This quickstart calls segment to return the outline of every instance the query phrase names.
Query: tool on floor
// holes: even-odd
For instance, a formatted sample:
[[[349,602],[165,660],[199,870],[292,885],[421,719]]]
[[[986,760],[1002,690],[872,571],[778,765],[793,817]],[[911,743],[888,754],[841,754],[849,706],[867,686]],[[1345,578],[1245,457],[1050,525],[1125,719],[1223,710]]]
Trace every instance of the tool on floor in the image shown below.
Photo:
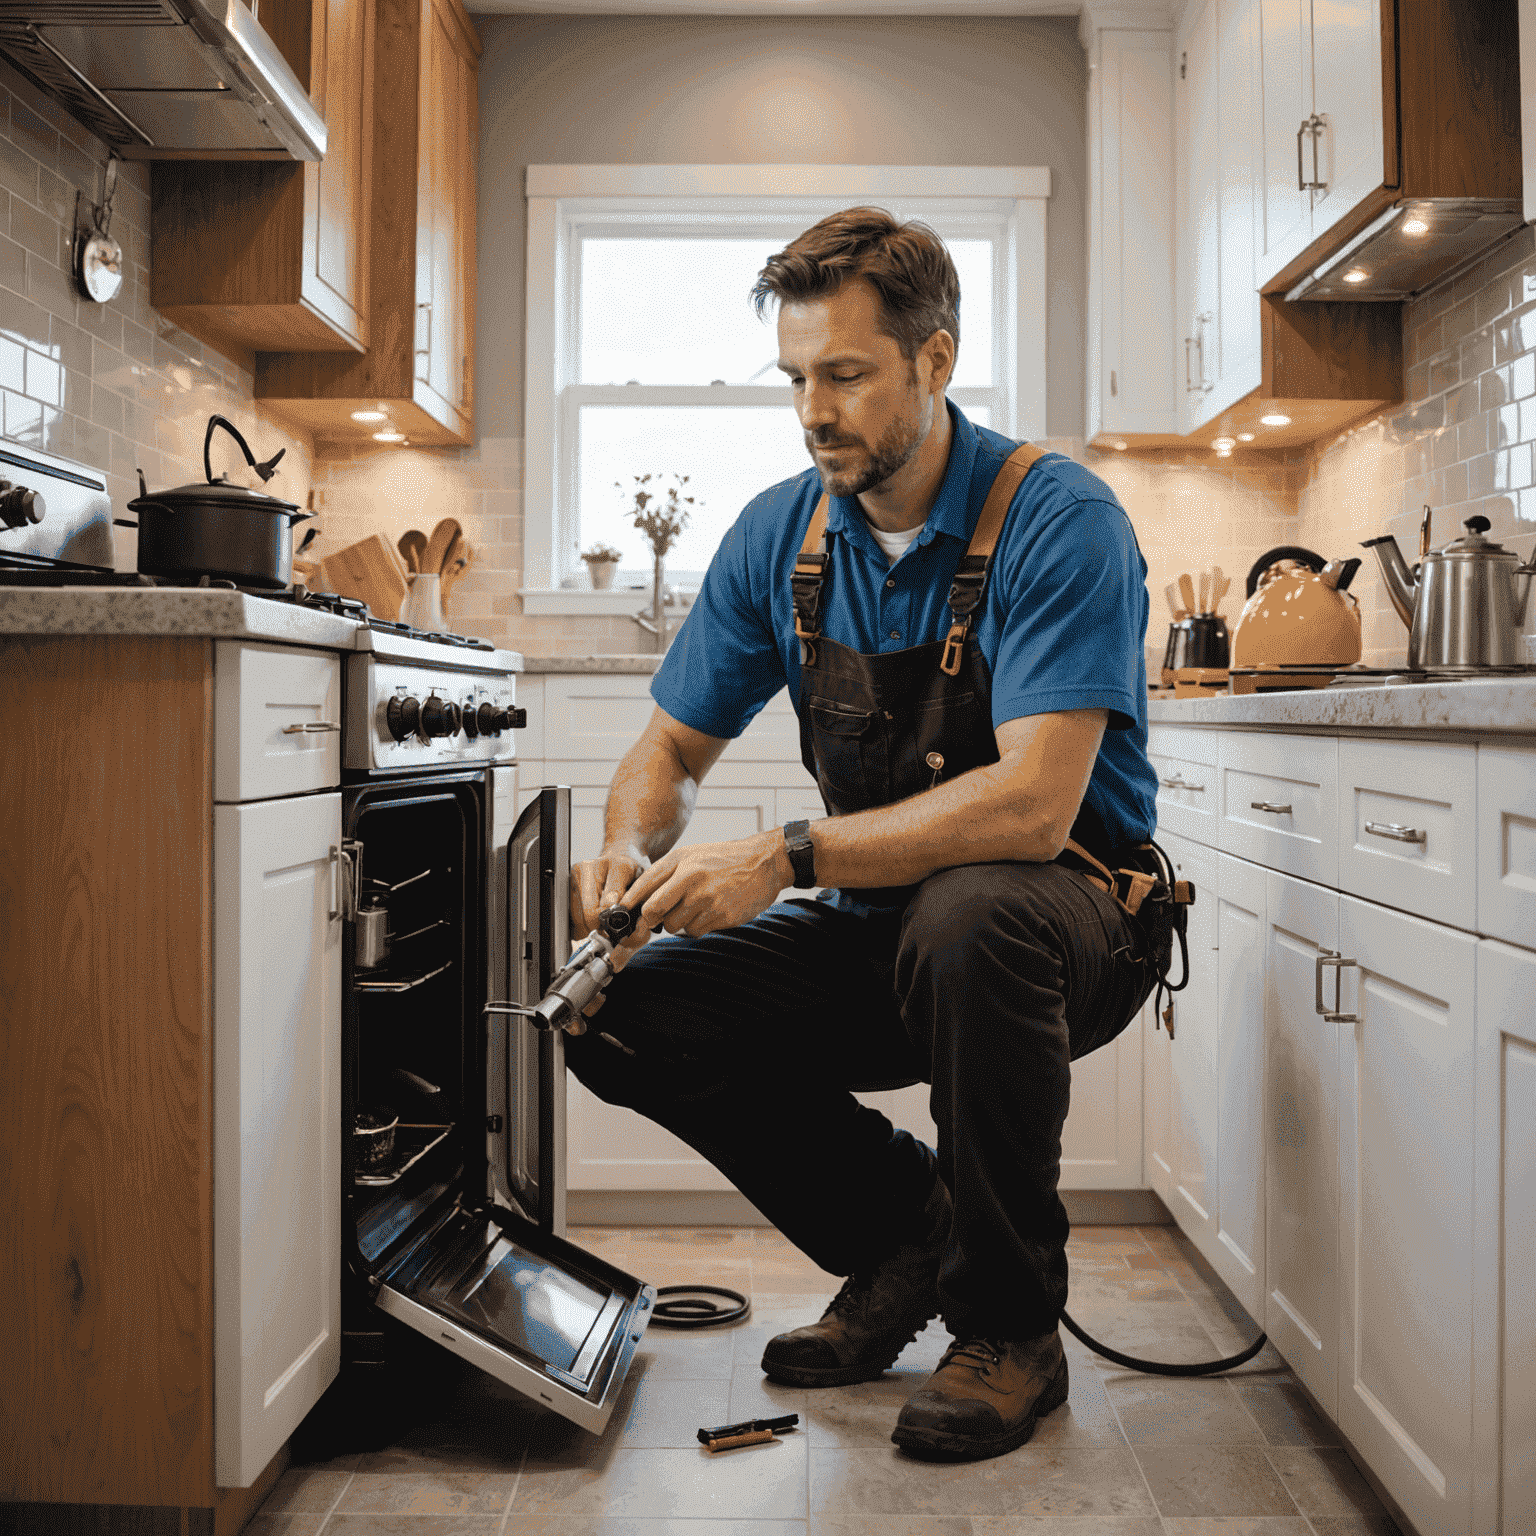
[[[799,1414],[793,1413],[779,1417],[744,1421],[739,1423],[712,1427],[700,1427],[697,1432],[698,1439],[709,1451],[714,1452],[746,1445],[772,1443],[775,1439],[775,1432],[792,1429],[799,1424]]]

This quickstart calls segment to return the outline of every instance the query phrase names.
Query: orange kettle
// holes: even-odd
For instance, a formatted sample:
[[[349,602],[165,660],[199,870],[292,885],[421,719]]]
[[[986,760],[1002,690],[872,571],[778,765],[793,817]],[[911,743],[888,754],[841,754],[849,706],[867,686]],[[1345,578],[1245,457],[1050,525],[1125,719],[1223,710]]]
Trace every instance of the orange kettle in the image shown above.
[[[1248,598],[1231,636],[1231,665],[1235,668],[1306,666],[1347,666],[1358,662],[1362,652],[1361,623],[1357,601],[1347,590],[1362,562],[1358,559],[1328,562],[1316,553],[1298,546],[1282,546],[1259,557],[1246,578]]]

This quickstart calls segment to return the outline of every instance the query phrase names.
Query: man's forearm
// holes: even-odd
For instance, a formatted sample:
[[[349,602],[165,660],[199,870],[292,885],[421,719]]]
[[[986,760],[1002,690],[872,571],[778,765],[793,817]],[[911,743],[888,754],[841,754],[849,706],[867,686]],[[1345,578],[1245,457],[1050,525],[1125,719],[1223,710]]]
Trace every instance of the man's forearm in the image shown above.
[[[679,758],[662,743],[646,735],[622,759],[611,782],[605,809],[605,850],[625,850],[652,861],[662,856],[680,839],[690,819],[697,796],[697,783]]]

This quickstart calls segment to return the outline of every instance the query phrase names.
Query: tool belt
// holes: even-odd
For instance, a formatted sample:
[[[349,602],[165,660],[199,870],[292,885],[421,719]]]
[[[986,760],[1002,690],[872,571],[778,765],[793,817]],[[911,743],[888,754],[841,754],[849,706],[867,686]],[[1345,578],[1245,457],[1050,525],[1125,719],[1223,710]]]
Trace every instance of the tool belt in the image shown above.
[[[1147,942],[1146,963],[1150,966],[1155,983],[1154,1010],[1173,1039],[1173,995],[1188,986],[1187,909],[1195,903],[1197,889],[1192,881],[1177,879],[1167,854],[1153,841],[1120,850],[1120,858],[1139,857],[1152,868],[1128,867],[1112,868],[1071,837],[1055,861],[1075,870],[1113,898],[1138,924]],[[1181,955],[1181,978],[1175,985],[1169,978],[1175,939]]]

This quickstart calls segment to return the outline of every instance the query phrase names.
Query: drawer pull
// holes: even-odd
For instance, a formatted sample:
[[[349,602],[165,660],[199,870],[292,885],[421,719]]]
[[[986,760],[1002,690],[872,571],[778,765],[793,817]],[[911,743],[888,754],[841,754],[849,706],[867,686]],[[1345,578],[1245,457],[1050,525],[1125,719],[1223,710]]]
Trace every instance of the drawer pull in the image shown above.
[[[1364,828],[1367,833],[1387,839],[1414,844],[1427,844],[1427,834],[1425,830],[1399,824],[1367,821]]]
[[[1182,775],[1176,774],[1171,778],[1160,778],[1159,782],[1162,787],[1173,789],[1182,789],[1204,793],[1206,786],[1202,784],[1195,784],[1185,780]]]
[[[1337,951],[1319,951],[1316,961],[1315,978],[1315,1012],[1327,1022],[1358,1022],[1358,1014],[1346,1014],[1340,1011],[1341,972],[1344,968],[1357,966],[1357,960],[1343,957]],[[1325,967],[1333,968],[1334,972],[1334,995],[1332,1012],[1326,1008],[1323,997],[1323,971]]]
[[[1289,803],[1279,803],[1263,801],[1254,801],[1249,803],[1252,809],[1278,815],[1292,815],[1293,806]]]
[[[339,723],[324,720],[295,723],[282,727],[282,733],[289,735],[299,735],[320,734],[340,731],[341,727]]]

